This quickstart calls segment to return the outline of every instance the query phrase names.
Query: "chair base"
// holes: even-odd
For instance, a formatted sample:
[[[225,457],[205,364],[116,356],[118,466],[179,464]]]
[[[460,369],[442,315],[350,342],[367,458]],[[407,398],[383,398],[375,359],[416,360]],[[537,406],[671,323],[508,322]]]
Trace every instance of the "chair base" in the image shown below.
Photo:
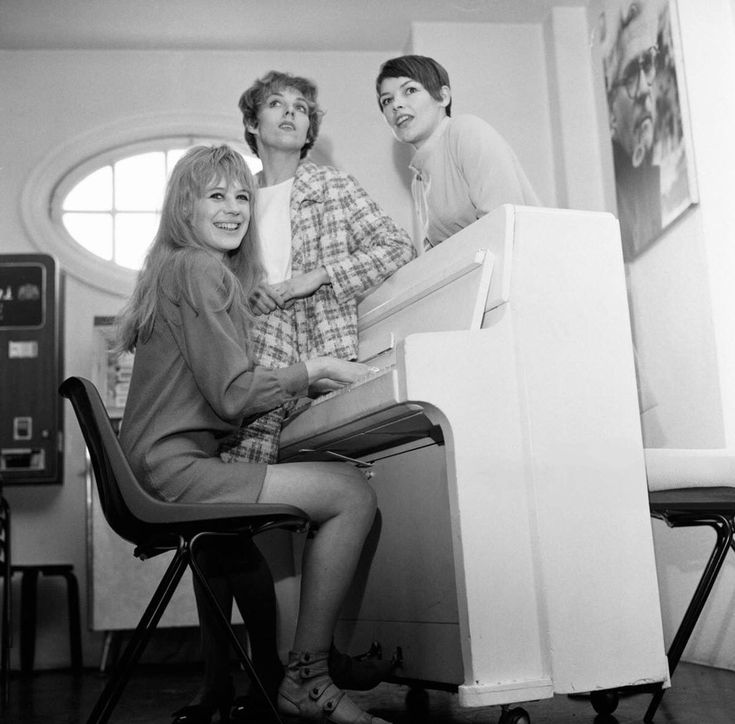
[[[662,520],[671,527],[709,526],[715,531],[715,543],[701,577],[667,653],[669,673],[672,677],[712,590],[730,548],[735,549],[735,488],[686,488],[650,492],[649,503],[652,516]],[[665,693],[662,685],[658,685],[644,717],[644,722],[652,722]]]
[[[126,646],[107,684],[98,699],[92,712],[87,720],[87,724],[103,724],[108,721],[132,673],[133,669],[146,647],[181,579],[186,569],[189,568],[205,590],[219,621],[226,631],[242,665],[253,685],[261,691],[265,699],[269,701],[266,690],[256,673],[251,660],[219,605],[206,580],[195,562],[195,549],[198,542],[212,536],[229,534],[203,533],[194,536],[189,540],[181,538],[177,549],[142,617],[135,631]],[[282,724],[282,720],[271,704],[273,721]]]

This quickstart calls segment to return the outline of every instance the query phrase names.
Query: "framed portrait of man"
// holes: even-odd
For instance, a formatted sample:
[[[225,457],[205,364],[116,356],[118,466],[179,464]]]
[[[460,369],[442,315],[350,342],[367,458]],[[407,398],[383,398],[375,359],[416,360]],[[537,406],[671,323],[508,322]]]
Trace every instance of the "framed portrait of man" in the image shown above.
[[[698,200],[688,119],[676,0],[602,0],[598,31],[603,64],[614,169],[617,205],[625,260],[631,261],[648,249],[664,230]]]

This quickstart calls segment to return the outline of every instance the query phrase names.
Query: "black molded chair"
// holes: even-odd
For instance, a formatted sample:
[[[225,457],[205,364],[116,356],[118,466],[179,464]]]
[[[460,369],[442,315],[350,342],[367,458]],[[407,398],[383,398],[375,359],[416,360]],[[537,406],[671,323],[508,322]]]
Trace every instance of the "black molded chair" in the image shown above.
[[[164,502],[148,494],[137,481],[120,446],[111,422],[96,388],[90,381],[80,377],[69,377],[59,388],[60,394],[71,401],[89,451],[104,516],[114,531],[135,546],[134,554],[143,560],[170,550],[175,553],[108,683],[99,698],[88,720],[90,724],[108,720],[137,662],[187,567],[202,585],[240,660],[254,685],[268,701],[268,696],[253,667],[251,660],[219,605],[196,563],[198,547],[209,538],[225,536],[251,536],[276,527],[304,532],[310,523],[307,514],[295,506],[276,504],[189,504]],[[282,722],[277,711],[271,706],[272,720]]]
[[[710,526],[715,530],[715,543],[701,577],[667,653],[670,677],[674,673],[722,567],[729,549],[735,550],[735,487],[722,486],[704,487],[693,487],[656,490],[649,493],[650,515],[665,522],[671,527]],[[663,686],[657,685],[643,720],[651,723],[665,693]]]

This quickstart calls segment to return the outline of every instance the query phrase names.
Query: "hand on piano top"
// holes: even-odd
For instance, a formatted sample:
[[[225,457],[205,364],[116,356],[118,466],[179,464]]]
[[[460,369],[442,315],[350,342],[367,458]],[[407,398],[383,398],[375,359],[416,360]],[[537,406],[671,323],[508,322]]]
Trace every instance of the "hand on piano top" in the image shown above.
[[[320,357],[305,361],[309,380],[309,396],[314,397],[328,393],[349,385],[378,371],[378,369],[362,363],[349,361],[328,357]]]

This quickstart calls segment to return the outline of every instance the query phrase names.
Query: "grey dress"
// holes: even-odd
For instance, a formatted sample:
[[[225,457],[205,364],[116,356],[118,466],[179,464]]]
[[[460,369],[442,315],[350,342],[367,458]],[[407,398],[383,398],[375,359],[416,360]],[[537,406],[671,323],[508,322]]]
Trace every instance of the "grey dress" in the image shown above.
[[[206,502],[255,502],[261,490],[267,466],[262,463],[223,463],[217,454],[221,440],[236,431],[244,419],[272,409],[306,394],[308,379],[305,365],[301,362],[278,370],[251,366],[245,342],[245,318],[237,309],[226,310],[222,263],[205,251],[190,253],[192,303],[187,302],[180,293],[175,301],[162,299],[151,336],[137,344],[129,393],[121,429],[121,443],[134,471],[143,485],[156,496],[169,501]]]

